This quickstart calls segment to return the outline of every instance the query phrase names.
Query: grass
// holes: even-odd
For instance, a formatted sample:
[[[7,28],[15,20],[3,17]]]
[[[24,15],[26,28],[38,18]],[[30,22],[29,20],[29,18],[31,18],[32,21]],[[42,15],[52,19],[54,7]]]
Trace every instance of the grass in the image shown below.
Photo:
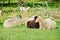
[[[50,30],[46,30],[34,29],[26,29],[28,28],[24,25],[19,26],[12,28],[3,28],[3,24],[4,20],[0,20],[0,40],[60,40],[60,22],[57,22],[57,26],[58,28]]]
[[[34,15],[39,15],[43,17],[45,13],[44,14],[40,12],[42,11],[40,11],[38,12],[37,8],[39,8],[35,6],[39,4],[40,3],[33,3],[36,5],[33,7],[31,7],[27,13],[23,12],[20,12],[19,10],[19,6],[18,8],[16,3],[13,3],[9,6],[8,4],[4,4],[3,9],[2,7],[3,12],[2,16],[0,18],[0,40],[60,40],[60,22],[58,20],[57,22],[57,26],[58,28],[50,30],[46,30],[34,29],[27,29],[27,26],[23,25],[12,28],[5,28],[4,29],[3,24],[5,20],[10,18],[11,17],[15,17],[15,16],[20,14],[20,16],[21,14],[23,18],[30,17]],[[52,10],[55,10],[57,8],[54,6],[57,6],[57,3],[56,5],[54,4],[48,4],[50,5]],[[46,6],[42,7],[45,8],[45,7]],[[16,1],[17,0],[15,0],[15,1]],[[29,5],[28,4],[28,6],[29,6]],[[52,6],[51,7],[51,5],[52,5]],[[54,13],[53,12],[53,14],[54,14]],[[57,19],[58,19],[58,18],[57,17]],[[60,19],[59,18],[59,20],[60,20]]]
[[[57,29],[47,30],[34,29],[27,29],[25,25],[17,26],[19,27],[4,29],[6,28],[0,28],[0,40],[60,40],[60,22],[57,22],[58,28]]]

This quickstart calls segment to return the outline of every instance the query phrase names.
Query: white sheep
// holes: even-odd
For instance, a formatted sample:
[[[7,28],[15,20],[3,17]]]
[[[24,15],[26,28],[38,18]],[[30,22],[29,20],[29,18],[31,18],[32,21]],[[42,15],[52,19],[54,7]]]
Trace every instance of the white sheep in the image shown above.
[[[28,18],[22,18],[18,16],[17,17],[8,19],[9,20],[5,20],[3,26],[4,24],[4,28],[14,27],[18,26],[22,24],[25,24],[26,25],[28,20],[33,20],[34,17]]]
[[[27,12],[28,11],[30,7],[20,7],[20,11],[23,12]]]
[[[12,18],[5,20],[3,26],[4,24],[4,28],[15,27],[19,25],[21,25],[22,21],[21,23],[21,17],[17,16],[19,17]]]
[[[27,25],[27,22],[35,19],[33,18],[36,16],[33,16],[29,18],[22,18],[23,23],[26,25]]]
[[[55,29],[56,27],[56,22],[55,21],[50,19],[51,18],[48,18],[44,20],[44,29]]]

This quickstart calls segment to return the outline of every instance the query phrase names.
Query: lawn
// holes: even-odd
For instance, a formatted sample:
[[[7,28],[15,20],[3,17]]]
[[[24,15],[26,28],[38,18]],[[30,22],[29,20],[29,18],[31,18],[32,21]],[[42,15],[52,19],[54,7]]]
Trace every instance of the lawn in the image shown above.
[[[57,28],[55,29],[48,30],[34,29],[27,29],[27,26],[23,25],[18,26],[13,28],[5,28],[4,29],[3,24],[5,20],[10,18],[11,17],[15,17],[15,16],[20,14],[20,16],[21,14],[23,18],[32,17],[30,16],[37,15],[42,16],[44,19],[45,15],[45,12],[41,13],[42,12],[36,9],[39,7],[35,6],[38,4],[36,4],[33,8],[32,5],[26,5],[31,7],[27,13],[23,12],[21,12],[20,13],[19,8],[16,3],[11,4],[10,6],[8,5],[7,7],[7,4],[4,5],[2,9],[3,11],[3,13],[1,17],[0,18],[0,40],[60,40],[60,20],[57,16],[57,18],[55,18],[57,23]],[[50,6],[51,10],[55,10],[56,9],[58,4],[50,4]],[[44,8],[47,6],[42,6]],[[54,15],[55,16],[53,12],[52,17]],[[56,15],[59,15],[60,13],[58,14]],[[40,3],[40,5],[41,5],[41,4]],[[58,20],[59,20],[59,21],[58,22]]]
[[[27,26],[23,25],[12,28],[5,28],[3,27],[4,20],[8,19],[8,18],[10,18],[10,16],[15,17],[16,15],[20,14],[19,12],[9,12],[8,14],[6,14],[0,17],[0,40],[60,40],[60,22],[59,21],[57,22],[57,28],[56,29],[52,29],[53,30],[27,29]],[[26,15],[23,15],[25,13],[23,12],[23,14],[21,13],[22,17],[28,17],[33,15],[37,15],[37,13],[34,14],[34,13],[33,14],[30,11],[28,16],[28,13]],[[14,14],[13,14],[14,13]],[[16,13],[17,13],[17,14]],[[7,15],[7,16],[6,16]],[[27,15],[27,16],[26,16]]]
[[[7,28],[7,29],[2,27],[1,29],[0,27],[0,40],[60,40],[60,22],[57,22],[58,28],[50,30],[46,30],[34,29],[26,29],[28,28],[24,25],[18,26],[14,28]]]

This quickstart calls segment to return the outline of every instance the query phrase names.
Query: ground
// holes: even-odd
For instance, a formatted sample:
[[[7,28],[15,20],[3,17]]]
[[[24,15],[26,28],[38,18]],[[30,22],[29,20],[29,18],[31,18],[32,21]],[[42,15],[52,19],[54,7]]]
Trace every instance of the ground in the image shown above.
[[[14,28],[6,28],[8,29],[4,28],[0,28],[0,40],[60,40],[60,23],[58,22],[57,21],[58,28],[50,30],[46,30],[34,29],[27,29],[25,25],[18,26]]]

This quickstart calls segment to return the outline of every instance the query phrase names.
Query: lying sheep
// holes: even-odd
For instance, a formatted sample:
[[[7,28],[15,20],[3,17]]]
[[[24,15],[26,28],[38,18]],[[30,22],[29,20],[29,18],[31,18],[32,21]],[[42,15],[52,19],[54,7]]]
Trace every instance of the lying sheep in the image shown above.
[[[3,26],[4,24],[4,28],[14,27],[20,25],[21,25],[22,22],[21,21],[22,17],[20,15],[18,16],[17,17],[6,20],[5,19]]]
[[[20,15],[14,18],[11,18],[7,20],[4,21],[4,26],[5,28],[18,26],[18,25],[25,24],[26,25],[28,20],[33,20],[33,17],[29,18],[22,18]]]
[[[29,20],[27,23],[27,28],[39,28],[39,22],[35,22],[36,18],[37,20],[37,15],[36,17],[35,15],[34,20]]]
[[[55,29],[56,27],[56,22],[55,21],[50,19],[51,18],[48,18],[44,20],[44,28],[47,29]]]
[[[39,28],[39,22],[35,22],[33,19],[32,21],[28,21],[27,24],[27,28]]]
[[[39,15],[35,22],[39,22],[40,28],[41,29],[42,29],[44,22],[43,24],[44,21],[42,17],[40,16]]]
[[[35,22],[39,22],[40,26],[40,29],[55,29],[56,27],[56,22],[50,19],[51,18],[46,18],[44,21],[41,17],[38,17]]]
[[[23,18],[21,19],[25,21],[23,21],[26,26],[27,24],[27,22],[35,19],[34,18],[34,17],[36,16],[33,16],[29,18]]]

